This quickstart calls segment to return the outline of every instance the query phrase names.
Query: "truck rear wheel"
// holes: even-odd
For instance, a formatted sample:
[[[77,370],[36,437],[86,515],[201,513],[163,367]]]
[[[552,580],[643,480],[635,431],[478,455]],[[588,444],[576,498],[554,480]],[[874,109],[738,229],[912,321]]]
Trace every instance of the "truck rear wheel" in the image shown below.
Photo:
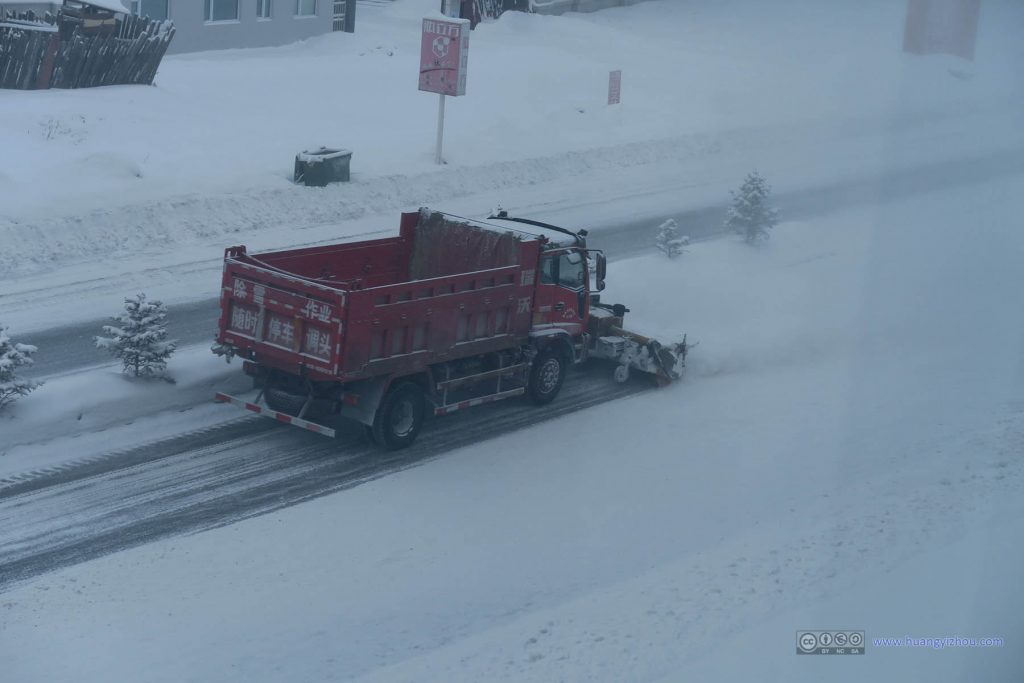
[[[404,382],[391,389],[381,402],[375,415],[372,430],[373,439],[378,445],[391,450],[402,449],[412,444],[421,428],[425,417],[425,400],[422,389],[414,382]]]
[[[273,386],[268,386],[264,393],[264,399],[269,407],[273,410],[293,416],[297,416],[305,403],[305,397],[299,396],[288,392]]]
[[[528,396],[535,404],[542,405],[550,403],[558,394],[564,382],[566,367],[566,360],[555,346],[548,346],[536,356],[531,366],[527,389]]]
[[[263,396],[267,406],[276,411],[295,417],[299,415],[306,403],[308,396],[299,394],[294,392],[295,386],[279,380],[271,379],[266,385]],[[303,418],[315,420],[324,418],[330,414],[330,405],[327,400],[315,399],[310,404]]]

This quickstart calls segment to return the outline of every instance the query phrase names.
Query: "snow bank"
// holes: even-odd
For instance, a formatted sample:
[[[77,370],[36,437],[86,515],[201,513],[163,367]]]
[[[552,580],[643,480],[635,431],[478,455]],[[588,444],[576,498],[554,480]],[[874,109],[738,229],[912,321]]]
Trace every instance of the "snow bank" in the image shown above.
[[[820,121],[852,133],[866,124],[880,138],[861,147],[883,148],[901,120],[923,125],[954,103],[981,104],[1021,96],[1020,81],[1007,65],[1018,63],[1021,49],[1004,28],[1020,21],[1020,7],[1011,2],[989,2],[983,15],[977,62],[967,79],[951,75],[945,61],[904,56],[899,51],[904,14],[900,4],[881,0],[825,10],[810,0],[770,7],[736,1],[703,5],[662,1],[591,14],[548,17],[511,13],[474,31],[469,95],[449,103],[445,169],[431,164],[437,99],[415,90],[420,16],[437,8],[432,0],[399,0],[386,8],[362,12],[357,34],[338,33],[283,48],[191,54],[166,58],[154,88],[126,86],[73,91],[0,91],[0,278],[16,278],[83,259],[111,264],[110,258],[238,233],[251,237],[271,227],[334,223],[365,214],[426,204],[515,185],[555,184],[605,169],[680,159],[698,175],[707,158],[739,149],[750,157],[758,146],[775,144],[776,154],[791,149],[795,138],[813,146]],[[289,182],[295,152],[325,144],[354,148],[352,185],[312,191]],[[623,105],[605,106],[608,70],[623,69]]]
[[[147,380],[132,378],[120,372],[120,364],[101,367],[49,380],[33,393],[19,400],[0,414],[0,478],[23,474],[45,467],[64,466],[86,456],[103,453],[123,446],[107,431],[123,425],[134,425],[135,439],[149,440],[174,433],[194,416],[176,417],[173,413],[188,411],[210,402],[217,391],[245,391],[252,382],[241,373],[239,362],[227,365],[222,358],[214,357],[208,344],[179,349],[168,363],[168,373],[174,380],[173,384],[160,380]],[[222,407],[215,419],[227,420],[239,415]],[[139,428],[145,420],[160,412],[170,413],[150,422],[152,427]],[[211,417],[201,410],[203,415],[201,427],[208,423]]]

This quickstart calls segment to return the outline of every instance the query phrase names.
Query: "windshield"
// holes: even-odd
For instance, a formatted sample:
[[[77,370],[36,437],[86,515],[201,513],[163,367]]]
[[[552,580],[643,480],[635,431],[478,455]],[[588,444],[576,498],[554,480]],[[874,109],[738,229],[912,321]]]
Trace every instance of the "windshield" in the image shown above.
[[[586,271],[583,255],[579,252],[569,252],[558,257],[558,284],[573,289],[582,287],[585,281]]]

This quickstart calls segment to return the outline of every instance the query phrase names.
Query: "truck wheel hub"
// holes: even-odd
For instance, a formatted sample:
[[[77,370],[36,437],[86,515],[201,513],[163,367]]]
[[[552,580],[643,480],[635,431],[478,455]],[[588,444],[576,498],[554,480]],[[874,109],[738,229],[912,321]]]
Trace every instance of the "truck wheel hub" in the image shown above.
[[[402,437],[407,435],[413,428],[415,421],[415,412],[411,401],[401,401],[395,408],[392,414],[391,422],[392,432],[397,436]]]
[[[545,393],[552,391],[557,385],[560,375],[560,364],[556,358],[549,358],[542,366],[539,374],[540,386],[541,390]]]

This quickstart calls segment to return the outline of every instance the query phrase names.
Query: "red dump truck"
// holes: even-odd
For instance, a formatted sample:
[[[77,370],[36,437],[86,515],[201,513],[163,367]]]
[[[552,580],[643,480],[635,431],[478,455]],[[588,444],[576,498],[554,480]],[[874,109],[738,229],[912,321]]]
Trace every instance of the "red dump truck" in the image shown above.
[[[221,311],[214,353],[244,358],[243,368],[260,392],[252,402],[221,393],[215,399],[328,436],[335,436],[323,417],[339,414],[363,424],[370,439],[388,450],[411,445],[428,414],[443,415],[477,405],[524,395],[541,406],[555,399],[570,366],[598,356],[616,362],[615,378],[624,382],[631,368],[654,374],[662,384],[680,376],[685,362],[686,342],[666,345],[622,329],[625,306],[602,304],[590,285],[592,265],[596,291],[604,288],[606,261],[601,251],[587,249],[585,233],[501,213],[481,222],[423,209],[402,215],[398,237],[250,255],[244,246],[226,249],[220,303]]]

